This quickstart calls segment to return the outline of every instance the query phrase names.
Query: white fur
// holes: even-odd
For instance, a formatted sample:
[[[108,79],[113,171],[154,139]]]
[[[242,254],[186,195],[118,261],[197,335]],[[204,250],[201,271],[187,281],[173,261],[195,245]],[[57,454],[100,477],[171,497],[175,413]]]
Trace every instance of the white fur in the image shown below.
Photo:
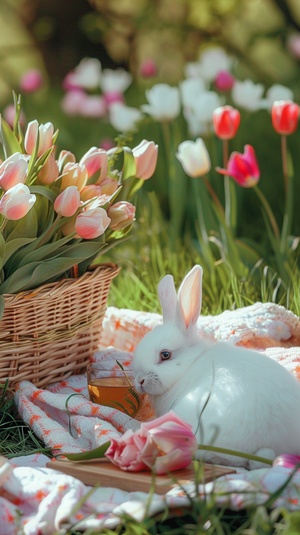
[[[257,455],[272,459],[281,453],[300,454],[300,384],[284,367],[262,354],[226,343],[214,343],[201,339],[196,330],[196,325],[201,306],[201,288],[202,268],[195,265],[182,282],[177,296],[172,278],[168,275],[162,279],[158,289],[163,312],[163,324],[156,327],[141,340],[136,349],[133,363],[137,390],[151,394],[157,417],[172,410],[192,425],[199,444],[211,445]],[[202,456],[206,461],[249,467],[249,463],[242,458],[206,452]],[[170,360],[161,361],[159,353],[163,350],[173,351]]]

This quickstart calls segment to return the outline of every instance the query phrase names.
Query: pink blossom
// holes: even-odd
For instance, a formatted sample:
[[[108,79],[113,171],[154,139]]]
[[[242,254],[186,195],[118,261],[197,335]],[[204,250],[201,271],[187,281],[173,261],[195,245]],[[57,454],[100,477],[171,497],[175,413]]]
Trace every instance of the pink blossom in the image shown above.
[[[251,187],[255,186],[258,182],[260,177],[260,170],[258,165],[254,148],[250,145],[245,145],[243,154],[237,152],[233,152],[230,157],[228,161],[227,169],[216,168],[217,171],[222,174],[231,176],[240,186],[245,187]]]
[[[88,177],[87,169],[84,165],[76,163],[69,162],[64,165],[63,172],[61,183],[61,190],[65,189],[69,186],[76,186],[79,191],[86,185]]]
[[[84,101],[86,97],[86,93],[80,88],[75,88],[77,89],[72,89],[67,92],[64,96],[61,102],[61,107],[64,113],[68,115],[73,116],[80,115],[80,111],[82,107]]]
[[[107,151],[115,146],[113,139],[109,138],[104,138],[100,141],[99,145],[103,150]]]
[[[38,156],[40,156],[51,147],[52,147],[53,143],[54,127],[52,123],[48,122],[44,124],[39,124],[37,120],[33,120],[28,124],[25,135],[24,144],[26,152],[31,155],[34,151],[39,137],[38,152]]]
[[[39,183],[47,185],[52,184],[57,179],[59,175],[59,171],[58,166],[53,153],[51,153],[42,168],[38,174],[38,179]]]
[[[3,112],[3,116],[4,118],[11,128],[13,129],[16,112],[14,104],[7,105]],[[20,124],[23,128],[25,126],[26,120],[25,115],[23,110],[21,110],[19,119],[20,123]]]
[[[109,91],[104,94],[104,99],[107,107],[114,103],[119,102],[123,103],[125,102],[124,97],[122,93],[117,91]]]
[[[99,95],[86,95],[81,100],[78,106],[78,114],[84,117],[101,118],[105,116],[107,109],[106,102],[105,98]]]
[[[54,210],[60,215],[64,217],[72,217],[76,212],[80,205],[80,194],[78,188],[75,186],[69,186],[56,197],[54,204]]]
[[[43,77],[41,73],[38,69],[29,69],[22,77],[20,83],[20,90],[27,93],[32,93],[40,89],[43,84]]]
[[[0,164],[0,187],[5,191],[9,190],[9,189],[18,184],[24,184],[26,179],[28,164],[27,160],[24,155],[18,153],[14,153]]]
[[[154,60],[150,58],[143,61],[143,62],[140,67],[140,74],[143,78],[148,79],[146,78],[151,78],[157,75],[157,66]]]
[[[36,196],[33,194],[31,194],[29,189],[26,185],[22,184],[17,184],[9,189],[3,196],[0,201],[0,213],[6,218],[10,220],[18,220],[25,216],[29,211],[32,207],[36,200]]]
[[[79,163],[85,166],[87,170],[88,175],[88,179],[92,178],[92,183],[99,184],[107,177],[108,167],[108,156],[106,151],[102,149],[96,147],[92,147],[81,159]]]
[[[112,205],[108,210],[108,215],[111,219],[110,228],[113,230],[121,230],[125,228],[133,222],[135,215],[135,206],[128,202],[124,201],[120,201]]]
[[[275,458],[273,462],[273,466],[281,466],[286,468],[293,469],[298,465],[298,471],[300,468],[300,457],[299,455],[287,454],[282,454]]]
[[[57,162],[60,172],[64,169],[64,166],[68,163],[74,163],[76,162],[76,158],[74,154],[70,151],[66,150],[62,150],[59,155],[57,161]]]
[[[231,90],[235,82],[235,79],[233,75],[228,71],[219,71],[215,78],[214,83],[216,89],[221,92],[225,92]]]
[[[152,141],[150,142],[144,139],[139,145],[132,150],[133,154],[135,158],[136,168],[136,177],[145,180],[150,178],[153,174],[155,170],[157,162],[158,154],[158,146]]]
[[[142,423],[139,430],[134,432],[130,430],[126,431],[122,436],[117,439],[112,439],[106,455],[112,462],[122,469],[129,471],[152,470],[157,474],[163,474],[184,468],[190,464],[197,449],[197,442],[190,425],[181,419],[171,411],[170,412],[154,420]]]
[[[89,209],[82,212],[77,216],[75,224],[75,228],[76,232],[81,238],[86,239],[91,239],[96,238],[104,234],[105,231],[108,227],[111,221],[107,214],[106,210],[100,207]]]

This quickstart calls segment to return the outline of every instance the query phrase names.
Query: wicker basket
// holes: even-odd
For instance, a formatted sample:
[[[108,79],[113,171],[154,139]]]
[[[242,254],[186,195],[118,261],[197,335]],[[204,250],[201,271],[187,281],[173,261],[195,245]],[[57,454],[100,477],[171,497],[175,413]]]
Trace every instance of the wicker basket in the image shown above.
[[[52,383],[63,380],[72,375],[84,372],[91,356],[97,350],[101,336],[102,321],[106,308],[107,298],[111,281],[119,273],[119,267],[112,264],[103,264],[93,270],[87,272],[77,279],[66,279],[53,283],[46,284],[34,290],[5,295],[5,308],[3,316],[0,322],[0,380],[1,384],[8,378],[10,387],[14,388],[20,380],[29,380],[39,387]]]

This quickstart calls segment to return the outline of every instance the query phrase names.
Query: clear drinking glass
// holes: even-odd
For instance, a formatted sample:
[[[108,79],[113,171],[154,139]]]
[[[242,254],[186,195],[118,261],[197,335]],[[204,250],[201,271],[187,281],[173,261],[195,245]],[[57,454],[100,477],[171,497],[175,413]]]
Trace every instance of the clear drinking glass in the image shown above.
[[[119,410],[127,414],[132,417],[135,417],[139,410],[141,405],[141,401],[140,397],[134,388],[134,375],[132,370],[119,369],[109,370],[105,369],[105,364],[94,362],[88,365],[87,370],[87,379],[89,395],[91,401],[98,404],[108,406]]]

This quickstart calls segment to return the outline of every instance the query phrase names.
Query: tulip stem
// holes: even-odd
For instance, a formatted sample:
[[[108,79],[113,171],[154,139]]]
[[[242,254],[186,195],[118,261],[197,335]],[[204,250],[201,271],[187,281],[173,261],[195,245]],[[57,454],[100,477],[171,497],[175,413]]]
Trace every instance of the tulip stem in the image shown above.
[[[266,198],[262,192],[258,187],[259,186],[254,186],[254,190],[258,196],[267,214],[274,233],[275,238],[278,240],[280,236],[280,234],[276,219],[270,206]]]
[[[214,202],[222,215],[224,215],[224,209],[217,195],[210,182],[206,176],[204,176],[203,179],[206,187]]]
[[[225,222],[228,228],[230,228],[231,224],[231,200],[230,183],[230,179],[228,175],[224,175],[224,183],[225,205]],[[228,160],[228,140],[223,140],[222,146],[223,148],[223,165],[225,169],[227,168]]]
[[[223,454],[230,455],[262,463],[267,464],[272,466],[273,462],[269,459],[254,455],[240,452],[233,450],[214,446],[208,445],[202,445],[202,444],[198,446],[198,449],[204,451],[210,451]]]
[[[280,247],[282,254],[287,248],[287,243],[288,237],[291,231],[292,218],[293,210],[293,173],[289,173],[288,160],[287,144],[287,140],[286,136],[281,135],[281,145],[282,167],[284,181],[285,197],[285,208],[282,228],[281,239],[281,243]]]
[[[287,138],[285,135],[281,135],[281,147],[282,167],[284,182],[284,186],[286,196],[288,194],[289,178],[288,168],[287,153]]]

